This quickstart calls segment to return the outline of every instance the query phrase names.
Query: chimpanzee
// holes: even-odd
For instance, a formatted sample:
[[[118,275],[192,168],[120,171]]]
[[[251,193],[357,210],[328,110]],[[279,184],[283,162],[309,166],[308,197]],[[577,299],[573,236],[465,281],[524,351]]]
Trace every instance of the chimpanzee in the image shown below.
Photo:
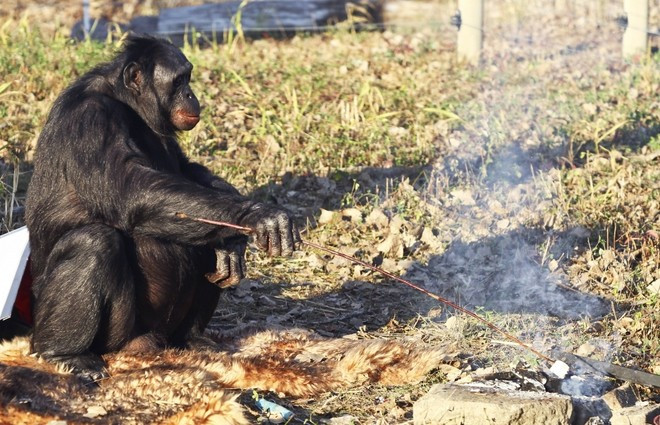
[[[213,226],[177,217],[177,212],[229,222],[252,228],[257,246],[272,255],[290,255],[301,239],[294,222],[284,209],[248,199],[225,181],[212,175],[204,166],[189,161],[178,146],[176,133],[192,129],[199,122],[200,105],[190,86],[192,66],[180,50],[168,42],[154,37],[131,35],[115,59],[88,72],[66,89],[55,101],[39,139],[34,160],[34,173],[27,192],[26,221],[30,232],[33,311],[32,350],[48,360],[64,364],[84,379],[95,380],[105,376],[102,354],[120,350],[150,352],[169,346],[185,348],[209,346],[202,334],[216,306],[222,288],[243,278],[246,237],[229,228]],[[212,276],[218,286],[211,284],[206,276]]]

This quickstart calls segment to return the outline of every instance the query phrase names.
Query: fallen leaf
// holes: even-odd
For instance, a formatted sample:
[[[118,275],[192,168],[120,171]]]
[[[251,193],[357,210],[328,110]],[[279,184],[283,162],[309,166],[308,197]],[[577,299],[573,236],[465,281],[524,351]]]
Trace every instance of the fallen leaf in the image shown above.
[[[451,192],[451,196],[461,204],[467,206],[472,206],[476,204],[471,191],[466,189],[466,190],[457,189]]]
[[[585,103],[582,105],[582,109],[589,115],[594,115],[596,114],[598,109],[596,105],[589,103]]]
[[[383,228],[387,226],[389,222],[389,219],[382,210],[376,208],[367,216],[366,221],[367,225],[372,225],[378,228]]]
[[[592,344],[588,342],[583,344],[578,347],[575,353],[580,356],[584,356],[587,357],[593,354],[596,349],[596,347]]]
[[[463,326],[464,328],[464,323],[462,319],[461,319],[457,316],[451,316],[446,320],[445,325],[447,329],[455,331],[462,332]]]
[[[660,295],[660,279],[657,279],[647,286],[647,291],[648,291],[650,295]]]
[[[399,215],[395,215],[390,222],[389,227],[391,233],[400,233],[401,229],[405,222],[405,220]]]
[[[447,381],[452,382],[459,378],[461,374],[461,370],[453,366],[446,364],[441,364],[437,366],[437,370],[446,376]]]
[[[416,265],[416,261],[411,259],[405,259],[397,262],[397,270],[401,272],[405,272],[412,268],[415,263]]]
[[[326,224],[332,221],[334,217],[335,213],[332,211],[321,209],[321,213],[318,219],[318,223],[321,224]]]
[[[361,222],[362,220],[362,213],[359,209],[355,208],[347,208],[342,211],[342,215],[343,217],[347,217],[349,218],[351,222]]]
[[[377,245],[377,250],[385,255],[388,255],[397,258],[403,257],[403,245],[400,238],[398,234],[390,234],[384,241]]]
[[[88,406],[86,413],[83,416],[91,419],[106,415],[107,413],[106,409],[99,405]]]
[[[307,262],[310,268],[314,269],[318,269],[323,267],[325,263],[319,256],[313,253],[302,258],[303,260]]]
[[[380,267],[385,270],[390,271],[395,270],[397,263],[396,261],[390,258],[384,258],[382,263]]]
[[[434,251],[437,251],[441,249],[443,245],[440,239],[435,236],[431,228],[425,227],[423,230],[420,238],[421,242],[425,243],[428,247]]]

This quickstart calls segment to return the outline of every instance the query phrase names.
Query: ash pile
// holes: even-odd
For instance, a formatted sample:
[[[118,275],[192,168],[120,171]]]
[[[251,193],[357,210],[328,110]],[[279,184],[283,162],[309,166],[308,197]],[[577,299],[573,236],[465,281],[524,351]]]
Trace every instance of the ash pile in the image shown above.
[[[474,365],[441,365],[441,371],[446,375],[448,383],[434,385],[427,394],[418,400],[413,407],[413,424],[527,425],[532,424],[555,425],[660,425],[660,405],[649,401],[640,401],[640,391],[647,390],[658,392],[660,388],[660,376],[589,359],[581,356],[564,353],[553,353],[558,358],[563,358],[568,362],[558,361],[549,369],[520,361],[507,371],[497,371],[493,367],[481,368]],[[591,348],[587,342],[580,350],[588,352]],[[638,382],[634,384],[622,378]]]

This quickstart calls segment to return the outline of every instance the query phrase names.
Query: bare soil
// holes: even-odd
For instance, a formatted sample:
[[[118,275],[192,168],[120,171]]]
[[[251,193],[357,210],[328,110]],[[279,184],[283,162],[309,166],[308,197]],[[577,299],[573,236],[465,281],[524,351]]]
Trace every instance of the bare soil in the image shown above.
[[[358,41],[345,34],[300,38],[280,43],[268,40],[241,46],[267,60],[274,55],[290,61],[300,52],[330,51],[337,78],[374,80],[380,89],[414,90],[374,59],[382,50],[393,67],[401,67],[443,103],[459,97],[460,105],[445,109],[423,105],[383,121],[393,148],[378,161],[359,165],[312,168],[256,164],[263,155],[285,155],[277,143],[268,146],[234,142],[233,135],[253,130],[252,116],[223,97],[212,106],[226,154],[209,154],[198,141],[216,129],[209,126],[197,133],[187,147],[194,157],[217,170],[254,197],[287,206],[307,225],[305,238],[330,246],[403,276],[474,311],[543,352],[559,349],[660,374],[660,206],[658,198],[660,175],[660,70],[657,56],[625,62],[620,57],[621,29],[614,20],[621,12],[618,2],[577,2],[564,9],[540,1],[534,8],[516,0],[500,7],[489,7],[485,28],[485,65],[476,72],[452,64],[454,31],[429,29],[378,32]],[[406,287],[349,262],[306,249],[290,259],[271,259],[249,250],[250,278],[224,293],[210,328],[221,331],[256,325],[311,329],[324,336],[364,339],[416,337],[428,344],[452,342],[460,353],[453,362],[431,373],[421,384],[393,387],[369,386],[330,393],[313,400],[291,400],[264,394],[298,413],[292,423],[323,423],[333,417],[349,416],[354,423],[411,423],[412,404],[436,382],[470,382],[486,369],[493,372],[542,371],[546,365],[535,356],[474,321]],[[10,0],[0,18],[25,16],[46,31],[64,31],[81,17],[79,1],[25,2]],[[153,14],[162,4],[156,1],[114,3],[93,1],[96,12],[124,21],[137,14]],[[396,146],[412,139],[428,144],[431,159],[399,165]],[[660,402],[659,390],[636,385],[641,400]],[[240,398],[256,420],[259,416],[247,391]],[[211,65],[205,74],[205,84],[220,84]],[[212,51],[196,52],[199,62],[214,63]],[[651,7],[652,29],[659,26],[660,7]],[[430,108],[435,120],[420,125],[423,108]],[[250,64],[236,60],[243,69],[258,81]],[[405,65],[428,55],[415,70]],[[244,89],[233,87],[227,98]],[[256,182],[253,175],[272,176]],[[220,107],[234,108],[225,116]],[[356,129],[367,120],[357,118]]]

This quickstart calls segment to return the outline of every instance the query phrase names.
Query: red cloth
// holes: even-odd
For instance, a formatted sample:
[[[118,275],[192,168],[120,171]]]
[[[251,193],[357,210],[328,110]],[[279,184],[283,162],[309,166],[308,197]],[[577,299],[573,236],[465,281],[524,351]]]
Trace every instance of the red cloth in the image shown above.
[[[22,277],[14,307],[19,320],[30,326],[33,324],[31,306],[31,295],[32,277],[30,271],[30,259],[28,259],[24,273]]]

